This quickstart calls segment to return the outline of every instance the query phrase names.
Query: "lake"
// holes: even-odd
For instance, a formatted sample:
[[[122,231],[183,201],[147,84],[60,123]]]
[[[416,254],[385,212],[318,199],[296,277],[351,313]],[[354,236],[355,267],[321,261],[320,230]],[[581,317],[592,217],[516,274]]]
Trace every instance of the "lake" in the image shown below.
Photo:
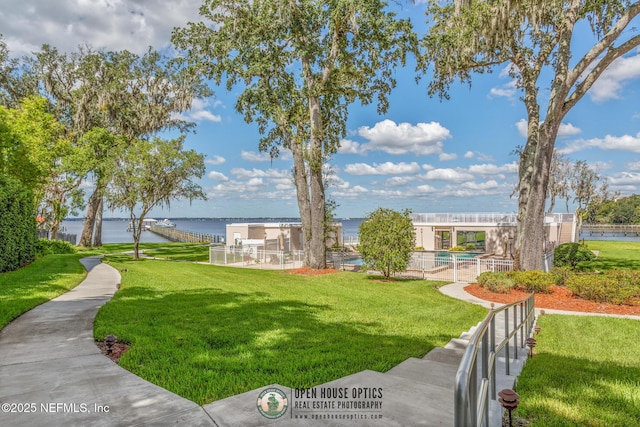
[[[226,225],[232,223],[247,223],[278,222],[288,223],[301,221],[297,218],[174,218],[176,219],[168,218],[171,222],[175,223],[178,230],[189,231],[199,233],[223,236],[224,237],[226,233]],[[103,243],[133,243],[132,233],[127,230],[129,223],[129,219],[115,218],[109,218],[103,220],[103,226],[102,237]],[[347,219],[337,220],[342,224],[344,237],[347,239],[351,236],[358,236],[358,228],[362,220],[361,218]],[[71,234],[76,234],[78,240],[82,232],[83,224],[83,219],[70,219],[62,222],[62,227],[61,231]],[[153,233],[147,232],[141,233],[141,242],[165,242],[167,240]]]

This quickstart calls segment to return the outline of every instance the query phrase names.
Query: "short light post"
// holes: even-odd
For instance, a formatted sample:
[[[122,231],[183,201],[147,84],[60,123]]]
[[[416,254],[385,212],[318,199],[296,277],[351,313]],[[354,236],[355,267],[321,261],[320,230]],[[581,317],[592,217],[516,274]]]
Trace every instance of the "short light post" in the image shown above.
[[[107,346],[107,353],[108,355],[112,354],[113,350],[113,345],[114,345],[116,341],[116,337],[113,335],[109,335],[105,337],[105,343]]]
[[[499,397],[499,401],[503,408],[507,410],[509,414],[509,426],[512,427],[512,411],[518,407],[519,403],[519,395],[514,391],[510,389],[503,389],[498,393]]]

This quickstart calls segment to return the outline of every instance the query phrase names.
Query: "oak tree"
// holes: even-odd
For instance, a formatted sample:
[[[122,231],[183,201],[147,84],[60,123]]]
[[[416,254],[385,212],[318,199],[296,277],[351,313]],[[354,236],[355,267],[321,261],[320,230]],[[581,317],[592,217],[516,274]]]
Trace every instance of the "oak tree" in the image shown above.
[[[393,70],[396,65],[404,62],[407,52],[414,49],[416,41],[409,22],[397,19],[381,0],[254,0],[204,0],[199,13],[206,22],[190,23],[187,27],[175,30],[172,39],[176,46],[185,51],[185,59],[193,67],[218,84],[225,81],[228,91],[237,86],[243,90],[236,103],[236,108],[248,122],[256,122],[262,135],[258,148],[276,157],[281,149],[291,150],[294,163],[293,172],[299,210],[302,223],[305,264],[313,268],[324,268],[326,263],[325,220],[325,190],[323,184],[323,166],[338,149],[341,138],[345,136],[348,106],[356,101],[366,104],[377,101],[379,111],[384,112],[388,105],[387,96],[395,85]]]
[[[470,83],[472,73],[488,72],[500,64],[509,64],[510,73],[522,93],[527,116],[527,140],[520,156],[518,194],[518,234],[515,253],[516,269],[541,269],[544,237],[544,209],[555,142],[562,120],[613,62],[640,45],[640,35],[633,31],[634,21],[640,11],[640,2],[629,0],[512,0],[496,1],[476,0],[434,1],[429,3],[427,15],[434,21],[423,41],[426,52],[421,65],[424,70],[433,65],[434,77],[430,84],[430,91],[446,97],[449,87],[456,79]],[[595,41],[585,54],[578,56],[574,47],[577,36],[575,30],[583,23],[590,26]]]

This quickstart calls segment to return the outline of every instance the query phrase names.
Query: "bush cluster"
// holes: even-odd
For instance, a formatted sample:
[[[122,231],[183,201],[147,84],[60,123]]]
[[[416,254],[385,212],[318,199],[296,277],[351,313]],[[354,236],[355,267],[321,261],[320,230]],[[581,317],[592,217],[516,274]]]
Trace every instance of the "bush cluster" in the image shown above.
[[[586,299],[598,302],[618,304],[632,304],[637,303],[640,298],[640,271],[622,270],[610,270],[604,273],[594,274],[575,274],[568,277],[565,283],[567,288],[576,295]]]
[[[59,254],[72,254],[77,252],[77,248],[69,242],[58,240],[38,239],[35,246],[36,250],[36,256],[41,257],[46,255]]]
[[[514,281],[516,288],[531,292],[550,293],[550,286],[556,283],[555,275],[551,273],[546,273],[539,270],[531,270],[529,271],[516,271],[511,273],[513,282]]]
[[[559,267],[567,267],[573,270],[580,269],[580,263],[591,261],[595,259],[595,254],[590,250],[579,243],[565,243],[556,247],[554,251],[554,266]]]
[[[484,272],[478,276],[477,281],[480,286],[493,292],[502,293],[509,293],[511,289],[516,289],[531,292],[539,292],[546,293],[550,292],[550,286],[556,283],[555,275],[551,273],[546,273],[536,270],[530,271],[504,272]]]
[[[511,289],[514,288],[514,283],[510,276],[510,274],[505,272],[484,272],[479,275],[477,279],[478,284],[482,287],[492,292],[501,293],[510,293]]]

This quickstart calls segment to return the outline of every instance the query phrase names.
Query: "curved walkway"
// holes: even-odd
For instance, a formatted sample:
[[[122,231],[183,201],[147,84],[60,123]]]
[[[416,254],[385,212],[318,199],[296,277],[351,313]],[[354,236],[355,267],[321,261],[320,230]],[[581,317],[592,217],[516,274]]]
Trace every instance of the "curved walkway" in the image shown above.
[[[88,271],[86,279],[73,290],[35,308],[14,320],[0,332],[0,426],[133,426],[156,425],[209,426],[216,425],[199,405],[152,384],[123,369],[101,354],[93,339],[93,320],[99,308],[112,297],[120,280],[119,271],[101,262],[98,256],[80,260]]]

